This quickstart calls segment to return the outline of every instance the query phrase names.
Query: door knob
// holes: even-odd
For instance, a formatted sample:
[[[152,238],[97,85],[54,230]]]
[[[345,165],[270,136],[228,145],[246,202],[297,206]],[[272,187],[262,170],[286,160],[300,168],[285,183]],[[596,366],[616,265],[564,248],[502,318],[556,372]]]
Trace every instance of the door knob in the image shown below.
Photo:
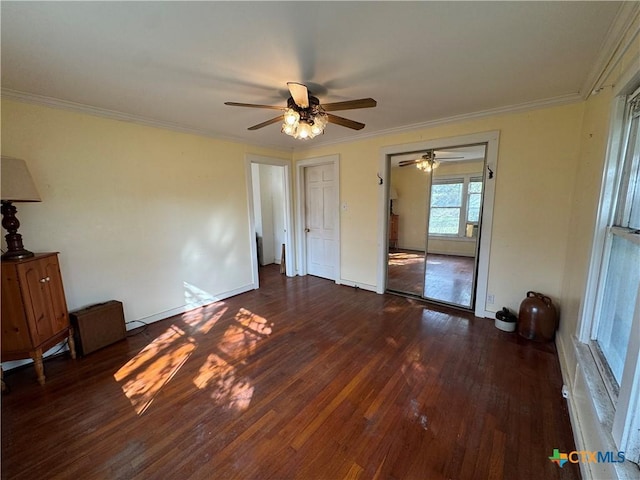
[[[305,228],[305,230],[304,230],[307,234],[308,232],[309,234],[310,230],[309,228]]]

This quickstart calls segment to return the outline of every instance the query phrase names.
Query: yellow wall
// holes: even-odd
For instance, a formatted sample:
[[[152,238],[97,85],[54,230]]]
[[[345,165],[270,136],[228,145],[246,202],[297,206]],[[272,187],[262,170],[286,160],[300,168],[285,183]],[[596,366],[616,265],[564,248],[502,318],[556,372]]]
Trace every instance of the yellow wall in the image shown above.
[[[486,307],[495,312],[504,305],[517,310],[528,289],[539,291],[558,299],[561,294],[566,251],[584,105],[576,104],[535,110],[523,113],[499,115],[344,144],[310,149],[293,154],[296,161],[331,154],[340,154],[341,202],[348,202],[349,210],[342,211],[341,236],[341,268],[343,278],[359,283],[375,285],[378,257],[377,233],[378,223],[376,207],[379,187],[376,175],[379,169],[380,149],[388,146],[500,130],[500,137],[492,238],[488,292],[495,295],[495,303]]]
[[[427,205],[428,175],[414,167],[398,167],[392,168],[390,178],[391,186],[396,188],[398,199],[394,201],[394,213],[398,215],[399,229],[398,244],[400,248],[420,251],[424,251],[425,245]]]
[[[243,288],[251,282],[251,270],[244,154],[253,153],[287,158],[289,154],[12,101],[2,101],[2,154],[26,159],[42,192],[43,203],[19,207],[27,249],[60,251],[71,309],[113,297],[125,301],[131,318],[141,318],[185,305],[185,281],[214,296]],[[294,153],[295,160],[337,153],[341,157],[340,196],[349,207],[341,212],[341,280],[375,286],[378,260],[378,178],[380,150],[386,146],[499,130],[500,140],[488,291],[496,296],[492,311],[507,306],[516,309],[528,290],[538,290],[558,299],[561,293],[584,104],[579,104],[501,115]]]
[[[18,102],[2,100],[2,154],[25,159],[41,194],[42,203],[17,205],[25,247],[33,251],[59,251],[69,308],[73,309],[114,298],[124,302],[126,319],[133,320],[181,308],[205,296],[216,296],[251,286],[252,274],[245,166],[245,153],[252,153],[289,158],[291,153],[275,152],[212,139]]]

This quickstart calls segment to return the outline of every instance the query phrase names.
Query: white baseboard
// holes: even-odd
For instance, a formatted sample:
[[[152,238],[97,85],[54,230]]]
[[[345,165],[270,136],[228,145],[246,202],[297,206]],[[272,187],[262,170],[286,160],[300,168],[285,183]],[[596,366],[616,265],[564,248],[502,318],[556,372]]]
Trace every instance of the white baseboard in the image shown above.
[[[140,327],[133,324],[129,329],[129,325],[133,323],[150,324],[173,316],[182,314],[194,309],[213,303],[256,289],[256,284],[249,284],[217,295],[209,297],[200,301],[187,304],[168,310],[145,317],[133,320],[127,322],[127,330]]]
[[[377,293],[377,287],[373,285],[356,282],[350,280],[345,279],[341,279],[335,283],[351,287],[353,287]]]

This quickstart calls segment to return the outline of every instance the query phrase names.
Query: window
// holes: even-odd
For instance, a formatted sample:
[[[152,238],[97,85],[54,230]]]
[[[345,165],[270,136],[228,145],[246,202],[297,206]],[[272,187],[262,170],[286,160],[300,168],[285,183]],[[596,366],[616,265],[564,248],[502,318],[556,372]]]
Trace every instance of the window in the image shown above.
[[[468,185],[468,197],[467,220],[468,223],[478,223],[480,216],[480,210],[482,202],[482,179],[471,179]]]
[[[584,329],[581,338],[588,345],[600,371],[600,379],[611,402],[604,401],[596,385],[591,390],[593,395],[599,397],[597,408],[605,408],[599,416],[618,449],[625,452],[625,459],[638,463],[640,459],[640,361],[640,256],[640,88],[627,97],[616,97],[614,118],[609,145],[610,152],[605,169],[592,257],[583,317]],[[640,71],[634,78],[640,78]]]
[[[476,177],[466,176],[454,178],[434,178],[431,190],[431,200],[429,222],[429,235],[435,235],[461,237],[470,237],[475,236],[474,232],[479,220],[482,201],[482,177]]]
[[[640,139],[639,130],[640,108],[640,92],[628,101],[625,121],[626,145],[621,164],[617,200],[614,204],[612,220],[608,226],[603,265],[601,272],[601,295],[599,320],[591,338],[597,343],[598,352],[604,359],[613,377],[613,390],[616,396],[621,382],[625,363],[640,280],[640,236],[637,231],[640,227],[640,186],[638,168],[640,161]]]
[[[459,231],[460,217],[462,202],[463,182],[459,181],[453,181],[444,183],[434,183],[432,186],[431,199],[431,207],[429,219],[429,234],[450,235],[458,235]]]

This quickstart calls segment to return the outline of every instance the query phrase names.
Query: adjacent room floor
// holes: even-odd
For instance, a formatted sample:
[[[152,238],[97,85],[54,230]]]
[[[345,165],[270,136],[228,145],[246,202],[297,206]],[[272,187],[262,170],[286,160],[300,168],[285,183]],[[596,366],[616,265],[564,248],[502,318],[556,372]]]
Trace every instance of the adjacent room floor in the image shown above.
[[[2,479],[60,478],[105,479],[193,478],[284,479],[579,479],[578,465],[566,464],[562,469],[548,459],[555,449],[570,453],[574,445],[554,344],[533,344],[494,328],[490,320],[392,295],[380,295],[309,276],[286,279],[275,266],[261,270],[261,288],[154,324],[121,342],[74,361],[64,355],[45,361],[47,384],[40,388],[31,367],[5,373],[10,392],[2,396]]]
[[[388,263],[388,288],[391,290],[429,298],[438,301],[470,307],[473,288],[475,259],[470,257],[429,253],[426,268],[424,263],[425,257],[424,252],[398,249],[394,249],[389,252]]]

